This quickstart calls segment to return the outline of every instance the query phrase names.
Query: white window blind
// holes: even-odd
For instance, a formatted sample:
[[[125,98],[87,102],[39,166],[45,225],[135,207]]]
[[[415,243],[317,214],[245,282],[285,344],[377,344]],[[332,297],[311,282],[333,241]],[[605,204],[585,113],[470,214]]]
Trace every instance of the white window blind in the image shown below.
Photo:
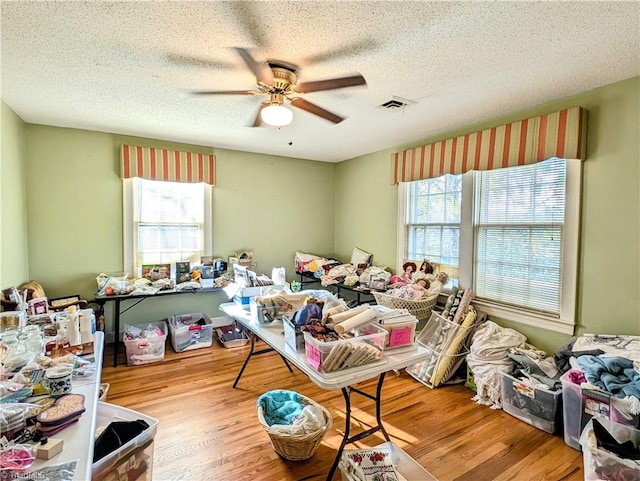
[[[537,164],[480,172],[476,175],[476,207],[474,267],[474,286],[476,297],[509,305],[517,306],[558,316],[560,312],[562,279],[564,222],[565,218],[566,165],[565,159],[551,159]]]
[[[205,187],[203,183],[197,184],[155,181],[134,178],[133,236],[135,257],[134,264],[137,269],[143,264],[172,263],[178,261],[200,262],[200,256],[204,254],[205,205]]]
[[[462,175],[445,175],[440,177],[410,183],[406,209],[407,215],[407,258],[413,260],[427,259],[431,262],[439,265],[439,270],[446,272],[452,277],[457,277],[457,269],[459,262],[459,251]]]

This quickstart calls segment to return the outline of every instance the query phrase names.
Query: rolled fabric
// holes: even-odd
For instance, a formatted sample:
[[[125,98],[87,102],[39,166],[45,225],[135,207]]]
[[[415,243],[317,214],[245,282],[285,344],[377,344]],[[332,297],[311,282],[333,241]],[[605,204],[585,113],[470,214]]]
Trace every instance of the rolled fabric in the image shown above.
[[[328,319],[335,315],[341,313],[348,311],[350,309],[345,305],[339,305],[330,308],[326,310],[326,311],[323,315],[323,321],[330,322],[332,322]]]
[[[328,317],[328,320],[330,323],[337,324],[357,315],[358,314],[364,312],[369,308],[366,306],[362,305],[355,308],[346,311],[333,314]]]
[[[444,377],[450,367],[456,360],[456,356],[461,344],[467,336],[469,327],[475,322],[477,315],[475,309],[469,308],[465,318],[458,330],[446,349],[444,353],[441,354],[438,365],[435,372],[431,377],[431,384],[436,387],[446,380]]]
[[[354,316],[349,318],[334,326],[334,329],[340,334],[355,328],[363,324],[372,322],[377,321],[378,313],[375,309],[365,308],[363,312],[361,312]]]
[[[461,324],[465,319],[466,313],[470,303],[473,298],[473,291],[470,289],[466,289],[461,299],[459,304],[458,309],[452,321],[457,324]]]

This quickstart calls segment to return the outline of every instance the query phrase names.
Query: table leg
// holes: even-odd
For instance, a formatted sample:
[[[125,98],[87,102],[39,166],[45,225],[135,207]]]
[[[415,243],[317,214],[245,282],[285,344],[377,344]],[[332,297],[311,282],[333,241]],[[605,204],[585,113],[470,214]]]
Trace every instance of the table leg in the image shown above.
[[[237,375],[232,387],[235,388],[239,381],[250,359],[253,354],[255,346],[255,339],[256,337],[254,333],[250,331],[249,333],[250,341],[250,350],[240,370]]]
[[[250,358],[255,355],[266,354],[275,350],[271,348],[266,348],[261,350],[255,351],[255,344],[257,336],[250,330],[249,335],[251,343],[249,352],[240,370],[237,375],[232,387],[235,389],[248,363]],[[292,369],[285,357],[279,354],[281,358],[290,372],[293,373]]]
[[[286,359],[282,354],[279,354],[281,358],[287,367],[290,372],[293,373],[293,371],[290,365]]]
[[[115,311],[114,314],[114,332],[113,367],[116,368],[118,363],[118,349],[119,345],[120,319],[120,299],[116,298],[114,306]]]
[[[381,417],[381,395],[383,382],[385,377],[384,371],[379,377],[376,390],[376,395],[374,396],[351,386],[342,388],[343,396],[345,400],[345,429],[342,441],[328,475],[325,481],[331,481],[334,475],[342,455],[343,450],[347,444],[354,443],[379,431],[381,431],[386,441],[391,442],[390,438],[382,424]],[[351,409],[351,403],[350,399],[351,393],[356,393],[375,401],[376,417],[377,425],[369,429],[350,437]]]

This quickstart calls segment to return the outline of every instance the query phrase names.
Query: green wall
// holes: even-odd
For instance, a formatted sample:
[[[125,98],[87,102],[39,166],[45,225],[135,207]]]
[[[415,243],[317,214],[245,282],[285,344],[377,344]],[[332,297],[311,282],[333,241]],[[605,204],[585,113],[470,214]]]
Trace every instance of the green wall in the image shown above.
[[[29,263],[27,247],[27,216],[25,171],[26,159],[26,139],[25,124],[4,102],[0,102],[1,111],[0,116],[1,153],[0,162],[0,288],[5,288],[20,284],[28,277]]]
[[[587,159],[584,164],[581,227],[581,251],[579,267],[578,326],[576,334],[591,332],[640,335],[640,77],[631,79],[558,101],[551,102],[513,115],[431,138],[427,138],[386,151],[378,152],[345,161],[336,166],[336,205],[342,206],[336,214],[335,250],[338,258],[348,258],[354,244],[372,248],[375,264],[395,266],[397,217],[397,186],[390,185],[390,153],[506,123],[574,106],[582,106],[588,110]],[[570,336],[495,320],[502,324],[516,329],[528,336],[530,342],[551,353],[570,340]]]
[[[640,78],[635,78],[455,131],[334,164],[63,128],[26,124],[2,103],[2,162],[0,172],[2,185],[0,286],[7,287],[31,278],[40,281],[51,298],[77,292],[90,300],[96,290],[95,277],[100,272],[122,271],[122,185],[119,176],[119,147],[122,143],[216,154],[217,181],[213,197],[214,227],[214,255],[224,257],[240,250],[253,250],[259,271],[269,274],[273,266],[285,266],[291,280],[294,251],[299,250],[349,259],[354,245],[374,253],[374,264],[394,268],[396,261],[397,227],[397,187],[390,185],[390,154],[395,151],[572,106],[581,106],[589,110],[587,160],[584,165],[578,310],[579,325],[576,334],[587,332],[640,334],[640,150]],[[179,296],[147,302],[125,314],[123,323],[137,323],[161,319],[171,313],[202,312],[217,317],[219,303],[226,299],[219,293]],[[551,352],[569,340],[569,336],[501,322],[526,334],[532,343]]]
[[[97,288],[95,277],[101,272],[114,273],[123,271],[122,216],[122,182],[119,176],[119,148],[122,143],[171,149],[216,154],[216,184],[212,195],[214,226],[212,255],[225,258],[237,251],[248,250],[253,252],[258,272],[270,275],[273,267],[285,266],[291,279],[295,250],[332,253],[334,234],[334,164],[219,149],[88,131],[31,124],[27,126],[27,174],[30,277],[39,281],[50,298],[79,292],[85,299],[92,299]],[[127,312],[122,318],[123,323],[137,323],[162,319],[173,313],[204,312],[214,317],[219,315],[218,305],[228,299],[221,293],[155,299]],[[107,310],[107,321],[113,313]]]

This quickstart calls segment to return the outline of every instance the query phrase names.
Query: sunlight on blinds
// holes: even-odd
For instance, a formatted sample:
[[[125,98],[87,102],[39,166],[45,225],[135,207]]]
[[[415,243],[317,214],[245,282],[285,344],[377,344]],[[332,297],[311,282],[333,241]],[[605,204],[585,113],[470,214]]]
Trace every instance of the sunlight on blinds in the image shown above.
[[[551,313],[559,313],[560,308],[562,253],[565,211],[566,161],[562,159],[551,159],[540,163],[526,166],[482,172],[478,177],[478,220],[475,226],[476,246],[474,273],[476,293],[477,297]]]

